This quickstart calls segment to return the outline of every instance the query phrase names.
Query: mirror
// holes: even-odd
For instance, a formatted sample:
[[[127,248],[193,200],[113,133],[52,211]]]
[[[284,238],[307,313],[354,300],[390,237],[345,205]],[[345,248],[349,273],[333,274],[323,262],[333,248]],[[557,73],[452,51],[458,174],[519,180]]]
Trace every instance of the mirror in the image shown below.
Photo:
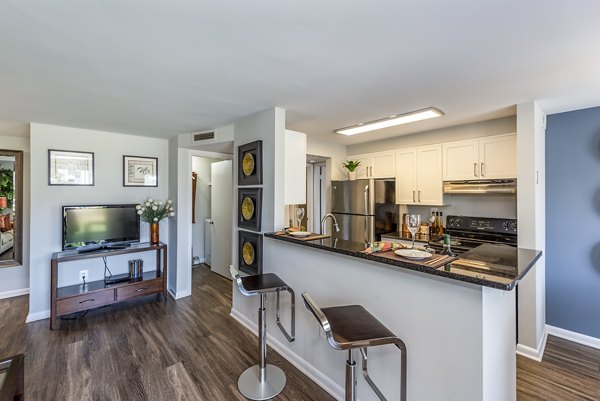
[[[7,267],[18,266],[22,264],[22,251],[23,191],[23,151],[0,150],[0,268]]]

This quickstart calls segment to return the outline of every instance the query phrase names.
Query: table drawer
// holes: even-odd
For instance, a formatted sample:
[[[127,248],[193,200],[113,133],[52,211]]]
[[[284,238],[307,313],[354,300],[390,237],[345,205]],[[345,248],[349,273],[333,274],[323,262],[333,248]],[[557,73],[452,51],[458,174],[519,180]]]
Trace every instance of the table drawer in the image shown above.
[[[161,292],[163,289],[163,282],[162,278],[158,279],[148,280],[142,282],[127,286],[117,288],[117,299],[118,301],[130,298]]]
[[[57,314],[62,315],[90,309],[111,303],[115,301],[114,289],[107,289],[109,290],[100,291],[68,298],[57,300]]]

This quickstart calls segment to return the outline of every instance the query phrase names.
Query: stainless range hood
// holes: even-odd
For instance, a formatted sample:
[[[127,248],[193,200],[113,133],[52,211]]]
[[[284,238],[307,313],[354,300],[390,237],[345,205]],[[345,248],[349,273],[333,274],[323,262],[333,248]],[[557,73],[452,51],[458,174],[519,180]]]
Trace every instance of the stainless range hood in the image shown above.
[[[517,190],[517,184],[516,179],[504,179],[502,180],[479,180],[457,181],[445,181],[443,184],[443,192],[446,194],[516,194]]]

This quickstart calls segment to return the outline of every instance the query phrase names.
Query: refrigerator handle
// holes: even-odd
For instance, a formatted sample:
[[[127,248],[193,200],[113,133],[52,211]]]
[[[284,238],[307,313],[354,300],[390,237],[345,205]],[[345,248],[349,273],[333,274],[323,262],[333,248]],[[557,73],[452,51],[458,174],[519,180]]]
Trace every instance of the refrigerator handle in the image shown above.
[[[364,196],[365,214],[369,214],[368,206],[369,204],[368,200],[369,198],[369,187],[370,186],[366,185],[364,191]],[[369,223],[367,218],[365,218],[365,244],[369,244]]]

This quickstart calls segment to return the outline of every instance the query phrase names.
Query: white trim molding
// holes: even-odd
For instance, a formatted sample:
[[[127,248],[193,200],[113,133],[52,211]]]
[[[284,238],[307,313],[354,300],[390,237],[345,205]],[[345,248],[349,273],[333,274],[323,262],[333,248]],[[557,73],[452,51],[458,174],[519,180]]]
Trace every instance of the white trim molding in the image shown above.
[[[35,312],[35,313],[30,312],[27,317],[26,322],[27,323],[28,323],[49,318],[50,316],[50,310],[46,310],[46,311]]]
[[[577,343],[594,348],[600,349],[600,338],[594,337],[571,331],[561,328],[549,325],[546,325],[546,327],[548,334]]]
[[[3,299],[15,297],[29,294],[29,288],[24,288],[22,289],[14,290],[2,292],[0,292],[0,299]]]
[[[516,352],[517,354],[527,358],[532,359],[540,363],[542,360],[549,332],[548,331],[548,326],[546,325],[543,332],[541,341],[539,343],[537,349],[523,345],[524,344],[517,344]]]
[[[337,400],[344,401],[344,389],[336,383],[302,358],[292,351],[278,340],[267,333],[267,342],[270,347],[287,360],[294,366]],[[257,336],[257,323],[251,321],[241,314],[236,310],[232,308],[230,316]]]
[[[192,292],[191,289],[190,289],[178,291],[174,294],[173,293],[170,289],[169,292],[176,300],[182,298],[186,297],[191,296]]]

